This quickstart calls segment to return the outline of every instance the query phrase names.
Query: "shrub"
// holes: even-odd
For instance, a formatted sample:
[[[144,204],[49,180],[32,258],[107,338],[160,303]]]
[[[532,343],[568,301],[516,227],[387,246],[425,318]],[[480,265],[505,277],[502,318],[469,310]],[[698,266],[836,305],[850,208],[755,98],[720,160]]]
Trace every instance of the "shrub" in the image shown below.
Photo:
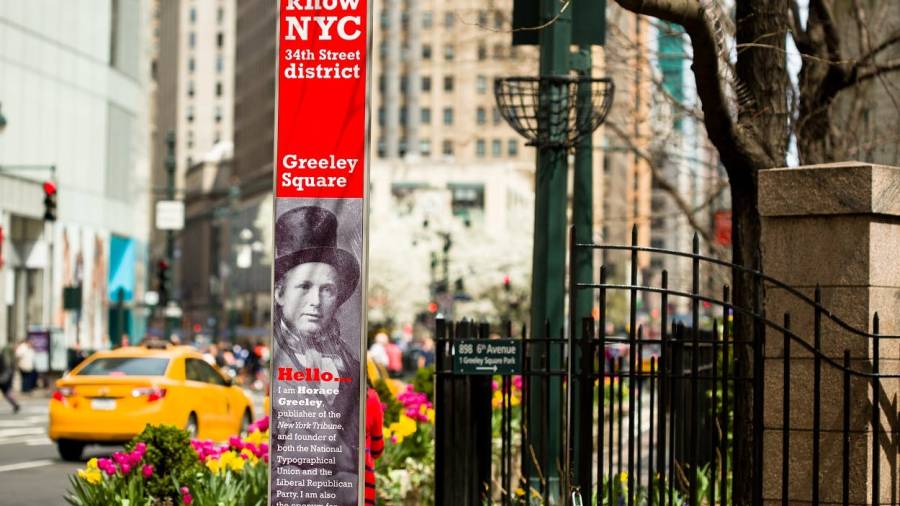
[[[145,462],[153,466],[156,471],[146,484],[147,491],[152,496],[160,499],[165,497],[169,497],[180,502],[181,498],[178,488],[173,486],[173,478],[183,486],[193,487],[197,482],[198,474],[202,469],[196,454],[192,448],[189,433],[172,425],[147,425],[142,432],[126,445],[126,450],[130,451],[139,443],[143,443],[148,447],[144,458]]]

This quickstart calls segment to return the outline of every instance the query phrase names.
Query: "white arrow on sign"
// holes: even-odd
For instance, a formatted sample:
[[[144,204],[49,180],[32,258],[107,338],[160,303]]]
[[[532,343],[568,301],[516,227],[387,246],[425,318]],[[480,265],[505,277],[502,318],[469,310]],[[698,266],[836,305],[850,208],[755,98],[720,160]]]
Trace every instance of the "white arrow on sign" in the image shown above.
[[[478,366],[480,367],[476,367],[476,370],[487,371],[497,372],[497,366],[493,366],[489,367],[485,366]]]

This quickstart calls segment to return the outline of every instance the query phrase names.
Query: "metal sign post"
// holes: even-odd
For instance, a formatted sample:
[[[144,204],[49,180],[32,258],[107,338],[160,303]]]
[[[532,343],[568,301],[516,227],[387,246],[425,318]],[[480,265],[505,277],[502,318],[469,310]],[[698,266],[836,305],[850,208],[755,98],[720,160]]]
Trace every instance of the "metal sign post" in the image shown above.
[[[275,211],[273,292],[270,474],[269,503],[274,506],[324,505],[347,506],[364,504],[365,422],[365,295],[369,101],[367,84],[370,10],[369,0],[316,1],[280,0],[275,155]]]

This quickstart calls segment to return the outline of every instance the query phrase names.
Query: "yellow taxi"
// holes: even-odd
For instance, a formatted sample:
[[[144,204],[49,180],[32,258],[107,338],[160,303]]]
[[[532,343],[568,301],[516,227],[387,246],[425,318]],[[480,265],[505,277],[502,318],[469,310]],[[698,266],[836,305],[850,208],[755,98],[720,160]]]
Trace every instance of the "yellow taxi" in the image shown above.
[[[191,347],[157,344],[96,352],[58,381],[49,406],[49,437],[56,442],[60,456],[65,460],[79,460],[86,444],[120,444],[128,441],[143,430],[146,424],[169,424],[185,428],[196,438],[222,440],[244,431],[253,421],[253,404],[247,394],[216,367],[206,362],[200,353]]]

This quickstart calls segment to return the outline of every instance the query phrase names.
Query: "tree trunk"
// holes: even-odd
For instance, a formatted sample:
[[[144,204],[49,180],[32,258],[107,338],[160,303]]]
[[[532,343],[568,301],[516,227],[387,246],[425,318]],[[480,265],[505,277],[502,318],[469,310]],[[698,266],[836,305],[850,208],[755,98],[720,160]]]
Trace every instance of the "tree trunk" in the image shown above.
[[[786,13],[790,11],[787,0],[739,0],[736,5],[736,39],[739,50],[735,67],[739,102],[738,123],[761,149],[765,156],[754,156],[738,167],[725,161],[731,186],[732,214],[733,263],[755,270],[761,270],[761,223],[757,205],[758,191],[758,171],[784,165],[787,148],[789,119],[787,98],[789,85],[786,63],[784,52],[788,27]],[[753,414],[759,412],[754,405],[753,384],[759,382],[737,381],[735,388],[735,448],[733,456],[734,503],[741,505],[751,504],[761,493],[762,476],[757,475],[757,464],[762,454],[760,449],[763,442],[754,440],[754,425],[763,423]],[[735,268],[733,275],[735,306],[748,309],[755,314],[761,312],[763,297],[763,285],[757,278]],[[735,347],[735,373],[738,378],[754,378],[753,344],[743,344]],[[736,310],[734,320],[734,338],[738,341],[752,342],[759,337],[754,330],[754,319]]]
[[[763,442],[754,440],[753,426],[754,422],[753,382],[747,380],[734,382],[734,424],[733,428],[734,448],[732,468],[734,478],[734,504],[747,505],[753,502],[753,483],[762,477],[756,477],[754,467],[755,448]],[[733,263],[755,270],[761,270],[761,254],[759,246],[761,238],[761,223],[756,204],[758,195],[757,172],[753,171],[743,176],[731,178]],[[761,283],[754,276],[735,268],[732,273],[733,283],[734,305],[755,313],[763,296]],[[753,349],[751,344],[739,344],[735,346],[734,375],[739,378],[752,378],[754,373]],[[732,339],[736,342],[751,343],[754,338],[754,319],[739,311],[734,311]]]

